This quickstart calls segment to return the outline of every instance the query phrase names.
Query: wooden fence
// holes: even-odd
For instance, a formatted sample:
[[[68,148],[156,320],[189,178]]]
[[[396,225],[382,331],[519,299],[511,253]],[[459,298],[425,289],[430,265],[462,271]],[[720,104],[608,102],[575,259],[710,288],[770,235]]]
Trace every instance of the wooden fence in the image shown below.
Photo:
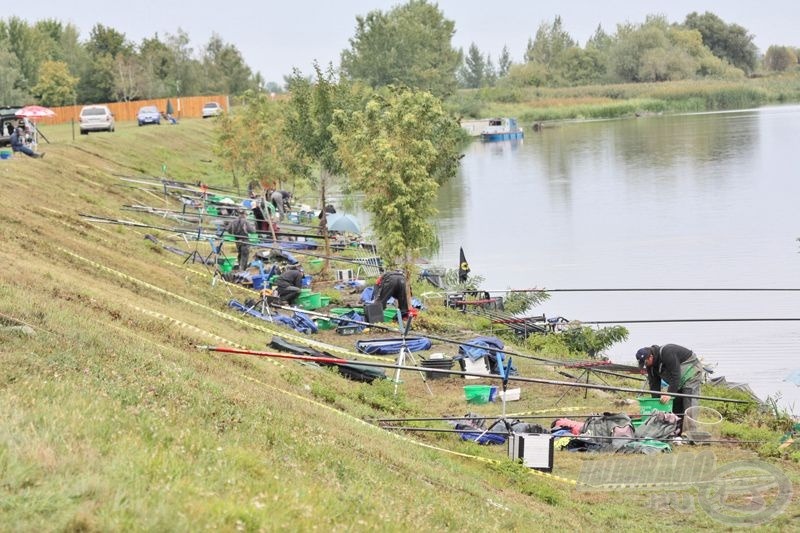
[[[179,119],[184,118],[198,118],[202,116],[202,108],[205,103],[218,102],[226,112],[230,110],[230,101],[228,95],[212,95],[210,96],[191,96],[122,102],[106,103],[117,121],[135,121],[139,109],[144,106],[155,105],[162,113],[167,111],[167,101],[171,102],[174,116]],[[37,123],[48,125],[67,123],[74,119],[78,121],[78,116],[83,105],[76,105],[50,108],[57,114],[53,117],[37,119]]]

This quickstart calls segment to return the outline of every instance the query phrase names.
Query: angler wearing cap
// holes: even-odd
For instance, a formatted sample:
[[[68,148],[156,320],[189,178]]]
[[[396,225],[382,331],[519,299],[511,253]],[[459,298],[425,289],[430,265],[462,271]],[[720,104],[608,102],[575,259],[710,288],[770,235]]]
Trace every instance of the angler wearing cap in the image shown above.
[[[650,390],[655,392],[652,397],[657,397],[661,389],[662,378],[668,385],[667,392],[694,395],[699,395],[701,383],[704,381],[705,371],[698,357],[690,349],[674,344],[668,344],[661,346],[655,345],[639,349],[635,354],[641,370],[646,368]],[[673,413],[682,417],[685,410],[698,404],[698,400],[694,398],[673,397]],[[661,403],[667,403],[672,396],[662,394],[660,398]]]
[[[304,270],[299,264],[290,265],[281,273],[276,282],[277,289],[279,298],[290,305],[294,305],[301,292],[302,282],[304,275]]]

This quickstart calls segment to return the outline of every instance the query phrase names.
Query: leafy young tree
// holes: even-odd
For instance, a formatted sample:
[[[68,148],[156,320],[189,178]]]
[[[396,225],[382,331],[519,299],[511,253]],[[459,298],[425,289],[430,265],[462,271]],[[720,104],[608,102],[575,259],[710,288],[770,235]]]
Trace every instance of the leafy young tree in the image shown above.
[[[295,69],[288,83],[291,98],[286,117],[285,128],[286,135],[296,146],[300,155],[316,164],[319,169],[320,208],[324,209],[327,204],[327,191],[331,178],[341,173],[342,167],[333,137],[332,126],[335,111],[350,110],[353,106],[353,94],[348,84],[337,79],[331,65],[324,74],[319,65],[314,63],[315,79],[305,78],[300,71]],[[330,246],[327,226],[322,225],[325,255],[329,255]],[[327,270],[329,266],[327,258],[323,270]]]
[[[372,215],[372,222],[383,257],[393,266],[402,266],[408,274],[416,258],[437,246],[436,233],[431,221],[436,212],[435,201],[440,182],[456,174],[459,159],[458,140],[460,133],[458,123],[442,109],[441,101],[429,93],[393,87],[387,87],[377,92],[363,110],[347,113],[343,111],[337,112],[333,130],[338,152],[350,181],[365,194],[364,206]]]
[[[33,89],[33,93],[42,105],[49,106],[61,106],[73,104],[76,98],[76,87],[78,82],[77,78],[70,75],[67,64],[63,62],[51,61],[45,61],[40,68],[38,84]]]
[[[220,117],[215,152],[223,162],[223,168],[236,177],[236,183],[241,178],[245,182],[258,181],[264,186],[271,185],[280,187],[284,183],[288,183],[294,176],[307,174],[308,162],[301,161],[294,144],[288,142],[284,132],[288,102],[271,98],[267,94],[251,90],[242,95],[241,108],[237,112]]]
[[[455,30],[453,22],[445,18],[436,4],[429,4],[426,0],[410,0],[405,4],[395,7],[386,14],[378,10],[369,12],[365,17],[358,16],[355,36],[350,39],[350,49],[341,53],[341,68],[344,76],[362,81],[375,88],[393,84],[398,84],[429,91],[438,96],[446,96],[454,91],[456,83],[456,73],[461,61],[461,53],[452,47],[451,42]]]

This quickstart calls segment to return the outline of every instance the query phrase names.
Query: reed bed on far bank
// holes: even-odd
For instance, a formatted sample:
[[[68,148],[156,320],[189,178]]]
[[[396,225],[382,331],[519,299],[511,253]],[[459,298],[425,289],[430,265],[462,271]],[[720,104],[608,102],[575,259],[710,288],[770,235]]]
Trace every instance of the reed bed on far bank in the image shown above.
[[[784,75],[733,81],[723,80],[696,80],[671,82],[618,84],[555,88],[502,86],[473,90],[463,90],[450,99],[449,106],[463,116],[473,118],[493,116],[515,116],[523,123],[557,120],[617,118],[646,113],[679,113],[752,108],[772,103],[800,102],[800,74]]]

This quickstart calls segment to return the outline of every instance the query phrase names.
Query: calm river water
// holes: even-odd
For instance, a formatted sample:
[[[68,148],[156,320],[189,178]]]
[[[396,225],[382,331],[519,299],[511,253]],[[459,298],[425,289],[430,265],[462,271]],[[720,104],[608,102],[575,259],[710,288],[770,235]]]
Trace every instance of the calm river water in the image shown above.
[[[484,289],[530,288],[567,289],[673,288],[800,288],[800,212],[800,174],[798,162],[800,131],[800,105],[740,111],[563,124],[537,132],[528,131],[523,142],[472,143],[466,150],[459,175],[441,190],[439,208],[440,254],[432,260],[437,265],[456,269],[461,245],[474,273],[485,277]],[[611,347],[606,354],[615,362],[633,363],[636,348],[652,344],[677,343],[688,347],[718,366],[715,375],[748,383],[760,397],[781,395],[782,406],[800,413],[800,387],[785,379],[800,368],[800,321],[625,323],[635,320],[800,318],[800,292],[723,292],[671,291],[663,292],[558,292],[531,313],[585,321],[615,321],[630,329],[629,340]]]

